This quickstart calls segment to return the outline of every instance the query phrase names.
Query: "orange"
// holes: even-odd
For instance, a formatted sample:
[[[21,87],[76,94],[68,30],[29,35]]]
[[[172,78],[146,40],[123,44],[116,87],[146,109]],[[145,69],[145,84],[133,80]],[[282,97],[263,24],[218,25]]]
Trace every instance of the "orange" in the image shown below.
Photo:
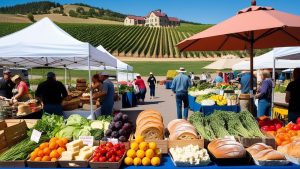
[[[149,149],[145,152],[145,156],[151,159],[152,158],[155,156],[155,151],[154,153],[153,149]]]
[[[141,159],[144,158],[145,154],[146,153],[142,150],[138,150],[136,153],[136,156]]]
[[[277,133],[285,133],[286,131],[286,129],[285,128],[281,128],[277,130]]]
[[[49,143],[47,142],[40,144],[39,149],[43,150],[45,148],[49,146]]]
[[[51,158],[51,161],[55,161],[53,162],[57,161],[57,158]]]
[[[53,150],[50,154],[50,157],[53,158],[59,158],[60,156],[60,155],[57,150]]]
[[[68,143],[68,139],[67,138],[63,138],[61,139],[64,145],[66,145]]]
[[[146,157],[145,156],[142,160],[142,165],[144,166],[148,166],[152,163],[151,162],[150,158]]]
[[[37,154],[38,157],[43,157],[44,155],[43,150],[39,150]]]
[[[135,142],[139,143],[138,144],[145,141],[143,136],[139,135],[135,137]]]
[[[281,144],[281,146],[283,146],[290,143],[290,141],[283,141]]]
[[[61,140],[57,140],[56,143],[59,147],[63,147],[64,145],[63,141]]]
[[[37,157],[37,153],[35,151],[31,153],[30,156],[30,160],[33,161],[35,161],[33,160]]]
[[[277,136],[275,139],[276,144],[279,146],[280,146],[282,142],[281,139],[280,140]]]
[[[44,156],[41,161],[50,161],[51,159],[52,158],[48,156]]]
[[[51,150],[57,149],[58,145],[57,146],[56,142],[50,142],[49,147]]]
[[[51,151],[50,148],[47,147],[43,149],[44,156],[45,155],[49,155]]]
[[[141,142],[139,145],[139,149],[142,150],[146,151],[148,148],[148,143],[146,142]]]
[[[33,160],[36,161],[41,161],[41,157],[37,157]]]
[[[154,142],[150,142],[148,145],[150,149],[155,150],[157,148],[157,144]]]
[[[35,149],[34,152],[38,153],[39,149],[40,151],[39,147]]]
[[[57,139],[58,141],[58,138],[54,137],[52,138],[51,138],[49,142],[56,142]]]
[[[280,140],[284,140],[285,136],[285,134],[284,133],[280,133],[276,135],[276,138],[279,138]]]
[[[57,150],[57,151],[61,156],[62,152],[66,151],[65,148],[61,147],[60,146]]]
[[[161,162],[159,157],[153,157],[151,160],[151,164],[152,166],[156,166],[160,165],[160,161]]]

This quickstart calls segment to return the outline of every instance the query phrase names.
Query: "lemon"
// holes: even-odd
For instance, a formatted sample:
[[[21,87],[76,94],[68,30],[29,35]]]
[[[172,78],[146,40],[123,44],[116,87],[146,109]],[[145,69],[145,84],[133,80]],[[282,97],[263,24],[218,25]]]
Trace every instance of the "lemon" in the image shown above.
[[[140,143],[145,141],[143,136],[139,135],[135,137],[135,142],[139,144]]]
[[[130,148],[136,151],[140,148],[139,147],[138,143],[134,142],[130,144]]]
[[[158,148],[155,150],[155,157],[157,157],[161,158],[162,156],[161,150]]]
[[[142,160],[142,164],[143,166],[147,166],[151,164],[151,162],[150,158],[146,157],[145,156]]]
[[[156,166],[160,165],[160,158],[158,157],[153,157],[151,160],[151,164],[152,166]]]
[[[127,157],[124,159],[124,163],[127,165],[132,165],[133,163],[133,159],[131,157]]]
[[[136,153],[136,155],[137,157],[142,159],[145,155],[145,152],[142,150],[138,150]]]
[[[137,166],[141,165],[141,161],[142,162],[140,158],[136,157],[135,159],[134,157],[133,163],[136,167]]]
[[[157,148],[157,144],[154,142],[150,142],[148,145],[150,149],[155,150]]]
[[[131,157],[132,158],[136,157],[136,153],[135,150],[131,149],[127,151],[127,157]]]
[[[154,157],[155,154],[153,150],[152,149],[148,149],[145,154],[146,157],[150,158],[150,159]]]
[[[142,150],[146,151],[148,148],[148,144],[145,142],[141,142],[139,145],[140,150]]]

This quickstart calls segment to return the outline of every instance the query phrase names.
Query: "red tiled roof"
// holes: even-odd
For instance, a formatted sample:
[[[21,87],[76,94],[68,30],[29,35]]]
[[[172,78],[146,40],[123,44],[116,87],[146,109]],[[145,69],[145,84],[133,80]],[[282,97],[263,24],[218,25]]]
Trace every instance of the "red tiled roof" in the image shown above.
[[[169,21],[180,22],[180,20],[178,18],[174,17],[169,17]]]
[[[140,16],[126,16],[130,19],[139,20],[145,20],[145,18]]]

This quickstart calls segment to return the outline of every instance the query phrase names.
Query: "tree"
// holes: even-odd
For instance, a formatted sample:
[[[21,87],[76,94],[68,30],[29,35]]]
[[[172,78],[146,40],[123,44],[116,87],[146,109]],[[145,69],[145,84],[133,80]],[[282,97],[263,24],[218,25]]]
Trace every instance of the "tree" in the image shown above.
[[[90,8],[88,12],[88,14],[91,18],[92,17],[96,15],[96,12],[94,8]]]
[[[35,22],[34,15],[32,13],[28,13],[27,16],[27,17],[31,22]]]
[[[78,12],[77,14],[74,10],[70,10],[69,12],[69,16],[73,17],[77,17],[78,16]]]
[[[77,9],[76,7],[76,12],[82,14],[86,13],[85,12],[85,11],[83,7],[78,7]]]

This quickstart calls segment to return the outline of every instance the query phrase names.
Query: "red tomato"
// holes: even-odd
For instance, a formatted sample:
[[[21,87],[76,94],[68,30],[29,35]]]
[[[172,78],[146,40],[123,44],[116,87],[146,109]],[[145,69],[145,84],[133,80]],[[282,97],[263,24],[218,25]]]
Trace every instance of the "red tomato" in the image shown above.
[[[121,158],[118,156],[115,158],[116,162],[119,162]]]
[[[276,127],[274,125],[270,125],[272,126],[269,126],[269,131],[276,131]]]
[[[125,151],[125,145],[124,144],[120,144],[120,149],[124,149]]]
[[[116,144],[115,143],[114,148],[116,151],[120,149],[120,144]]]
[[[100,151],[101,155],[105,155],[107,152],[107,150],[105,148],[101,148]]]
[[[112,152],[107,152],[106,155],[107,160],[108,159],[112,157]]]
[[[293,125],[292,128],[292,130],[296,130],[296,131],[300,130],[300,126],[298,125]]]
[[[114,145],[110,142],[109,141],[106,145],[107,147],[112,148],[113,146]]]
[[[282,129],[282,125],[279,123],[277,123],[275,127],[276,127],[276,130],[280,129],[281,127]]]
[[[270,130],[269,126],[263,126],[261,129],[261,130],[266,131],[270,131]]]
[[[116,158],[114,157],[112,157],[107,161],[112,162],[116,162]]]
[[[118,156],[122,156],[124,153],[120,150],[119,149],[116,153]]]
[[[106,162],[107,161],[106,157],[100,157],[99,160],[99,162]]]
[[[95,155],[93,158],[93,161],[97,162],[98,160],[98,159]]]
[[[296,122],[299,126],[300,122],[300,117],[298,117],[296,121]]]

